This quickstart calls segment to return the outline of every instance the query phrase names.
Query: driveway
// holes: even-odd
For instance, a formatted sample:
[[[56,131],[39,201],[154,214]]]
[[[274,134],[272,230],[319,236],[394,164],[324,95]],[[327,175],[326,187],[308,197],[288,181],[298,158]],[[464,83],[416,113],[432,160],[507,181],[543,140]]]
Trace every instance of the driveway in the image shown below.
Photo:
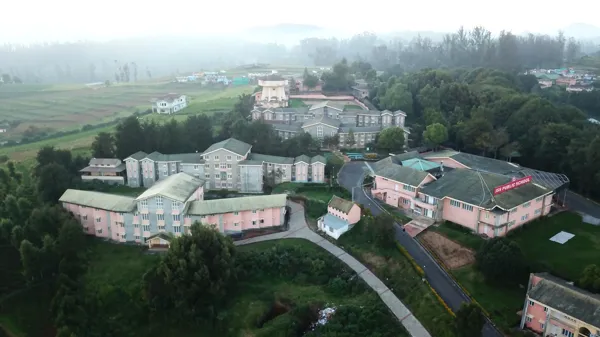
[[[568,208],[574,211],[592,216],[592,217],[600,219],[600,206],[599,204],[569,190],[566,192],[566,197],[565,201]]]
[[[435,261],[424,249],[419,243],[402,230],[400,226],[396,223],[396,239],[410,254],[419,265],[422,266],[426,274],[426,278],[432,286],[450,307],[456,312],[462,303],[471,301],[469,298],[452,279]],[[364,162],[350,162],[343,166],[338,175],[338,183],[350,191],[354,190],[354,201],[362,204],[369,209],[375,215],[385,212],[378,204],[367,195],[361,187],[364,176],[369,170],[367,166]],[[483,329],[482,337],[502,337],[502,334],[489,323],[491,322],[487,322]]]
[[[390,310],[395,315],[410,334],[412,337],[432,337],[429,333],[398,298],[387,287],[383,282],[361,263],[353,257],[338,247],[314,232],[308,228],[304,215],[304,210],[302,205],[294,202],[288,202],[291,209],[291,214],[288,231],[261,236],[234,242],[235,245],[244,245],[258,242],[281,239],[294,238],[306,239],[314,243],[323,248],[354,270],[365,283],[375,291]]]

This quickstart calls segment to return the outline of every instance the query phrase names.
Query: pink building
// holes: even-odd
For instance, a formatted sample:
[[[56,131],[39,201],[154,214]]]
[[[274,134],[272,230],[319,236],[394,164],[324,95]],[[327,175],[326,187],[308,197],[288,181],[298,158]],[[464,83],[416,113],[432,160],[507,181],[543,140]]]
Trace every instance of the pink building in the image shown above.
[[[287,200],[285,194],[256,196],[203,201],[205,181],[182,172],[159,181],[139,196],[135,198],[97,192],[69,189],[61,196],[60,201],[82,224],[84,231],[88,234],[106,238],[119,242],[127,242],[144,243],[151,238],[156,238],[158,233],[167,233],[174,237],[188,233],[191,225],[195,222],[212,225],[221,232],[227,234],[239,234],[245,231],[284,225]]]
[[[520,327],[528,329],[545,336],[587,337],[600,336],[600,296],[575,287],[571,283],[546,273],[531,274],[522,314]]]
[[[344,233],[352,228],[353,225],[361,220],[361,210],[358,205],[350,201],[338,197],[334,195],[328,204],[328,213],[322,217],[318,219],[318,228],[323,231],[328,235],[336,239]]]
[[[375,177],[372,195],[388,204],[402,209],[408,214],[429,218],[436,222],[450,221],[468,228],[477,233],[492,237],[503,236],[509,231],[550,212],[553,202],[554,190],[569,180],[562,175],[548,176],[553,178],[543,185],[540,176],[543,172],[526,169],[514,164],[492,159],[451,151],[420,154],[413,152],[390,157],[376,163],[373,169]]]

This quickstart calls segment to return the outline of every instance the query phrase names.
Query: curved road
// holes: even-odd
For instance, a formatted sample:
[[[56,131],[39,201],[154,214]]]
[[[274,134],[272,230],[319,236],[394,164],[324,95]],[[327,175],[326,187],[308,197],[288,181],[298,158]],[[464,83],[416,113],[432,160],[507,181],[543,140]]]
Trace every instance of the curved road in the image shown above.
[[[470,302],[469,298],[454,281],[416,241],[402,230],[400,226],[396,223],[396,239],[410,254],[419,265],[422,266],[426,274],[426,278],[432,286],[444,300],[451,309],[457,311],[463,302]],[[380,206],[365,193],[362,187],[365,172],[369,170],[364,162],[349,162],[343,166],[338,175],[338,183],[353,193],[355,202],[360,203],[371,210],[374,215],[380,214],[385,211]],[[482,331],[482,337],[501,337],[503,336],[488,320]]]
[[[366,284],[376,292],[384,303],[398,319],[412,337],[432,337],[429,333],[422,325],[388,287],[367,268],[361,263],[343,250],[309,229],[306,223],[303,206],[294,202],[290,202],[291,209],[291,214],[288,231],[271,234],[247,239],[233,242],[236,245],[242,245],[271,240],[291,238],[299,238],[308,240],[323,248],[353,269]]]

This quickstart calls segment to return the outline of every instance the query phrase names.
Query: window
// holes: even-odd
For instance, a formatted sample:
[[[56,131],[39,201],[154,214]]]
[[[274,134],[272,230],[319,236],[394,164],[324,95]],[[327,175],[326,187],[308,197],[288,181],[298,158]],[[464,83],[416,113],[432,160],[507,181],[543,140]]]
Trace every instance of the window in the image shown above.
[[[134,228],[139,228],[139,224],[134,224]]]
[[[194,165],[194,170],[199,170],[200,165]]]
[[[157,220],[159,221],[163,221],[165,220],[164,215],[165,214],[157,214]]]
[[[222,169],[226,169],[227,168],[227,164],[223,163],[221,164],[220,165],[221,170]]]
[[[322,138],[323,136],[323,127],[321,126],[317,126],[317,136],[318,138]]]
[[[217,160],[219,160],[219,156],[217,155],[215,155],[214,158],[215,162]]]
[[[574,336],[574,333],[568,330],[564,329],[562,329],[562,334],[563,336],[572,337]]]
[[[548,312],[548,307],[544,307],[544,312]]]
[[[231,161],[232,160],[232,156],[230,155],[227,156],[227,161]]]
[[[120,226],[118,227],[124,228],[124,224],[125,223],[121,222],[116,223]]]
[[[232,168],[232,164],[227,164],[227,169],[231,169]]]
[[[148,232],[150,232],[150,225],[143,225],[143,231]]]
[[[527,323],[531,323],[532,322],[532,318],[530,317],[526,317],[526,321]]]
[[[143,220],[149,220],[149,214],[145,213],[143,213],[142,215],[141,213],[142,219]]]
[[[219,168],[219,164],[214,164],[214,168],[216,169]]]
[[[172,210],[178,211],[179,210],[180,210],[181,203],[179,202],[174,201],[172,204]]]
[[[463,203],[462,206],[462,208],[468,211],[472,211],[471,212],[473,211],[473,207],[474,206]]]
[[[538,215],[541,214],[541,208],[536,210],[535,209],[534,215]]]
[[[257,224],[258,223],[254,220],[253,219],[252,224],[253,226]]]
[[[410,204],[410,200],[406,199],[402,199],[403,204]]]
[[[181,215],[179,214],[175,214],[171,215],[173,216],[173,221],[176,222],[180,222],[181,218]]]
[[[158,230],[160,231],[164,231],[165,229],[165,225],[158,225]]]
[[[101,222],[101,218],[99,217],[97,217],[96,220],[96,222],[99,222],[97,223]]]
[[[141,208],[146,209],[147,209],[148,205],[147,200],[141,200],[140,203]]]
[[[232,175],[230,172],[227,176],[228,179],[232,179]]]
[[[529,301],[529,306],[533,306],[536,304],[532,301]]]
[[[545,325],[544,323],[540,323],[541,330],[542,329],[544,329]]]
[[[220,178],[220,173],[219,175],[218,173],[213,176],[216,178]]]
[[[236,221],[234,224],[234,227],[238,227],[239,225],[238,221],[237,223]]]
[[[235,211],[237,212],[234,212],[234,215],[239,215],[239,212]]]
[[[83,215],[82,219],[83,217],[83,220],[87,221],[88,218],[87,215]]]
[[[233,186],[233,185],[231,182],[227,183],[228,187],[228,188],[232,188]]]
[[[489,219],[489,212],[486,212],[485,215],[485,219]]]
[[[524,221],[528,219],[529,214],[526,214],[521,217],[521,221]]]
[[[260,219],[259,222],[260,224],[264,224],[264,219]]]
[[[126,234],[121,234],[121,239],[126,239]]]
[[[450,205],[454,207],[460,207],[461,203],[455,200],[450,200]]]
[[[255,214],[257,213],[257,210],[252,210],[252,213]]]
[[[174,233],[181,233],[181,226],[173,226],[173,229]]]
[[[210,174],[208,173],[206,173],[205,176],[206,179],[209,179],[210,178]]]
[[[98,229],[97,232],[98,234],[102,234],[102,229]]]
[[[513,226],[515,224],[515,220],[513,220],[509,222],[508,225],[509,228]]]
[[[409,185],[404,184],[403,187],[403,189],[409,191],[414,192],[416,189],[413,187]]]
[[[524,204],[523,205],[524,208],[528,208],[531,204],[532,203],[528,202]]]
[[[164,170],[163,173],[164,176],[168,176],[168,171],[166,170]]]
[[[538,197],[538,199],[537,197],[535,201],[537,202],[541,202],[543,199],[543,197]]]
[[[206,163],[208,164],[205,164],[205,169],[209,169],[210,168],[210,164]]]
[[[138,235],[136,235],[135,238],[135,240],[140,240],[140,236]]]
[[[162,196],[157,196],[156,198],[156,202],[157,208],[162,209],[163,207],[163,201]]]
[[[511,210],[510,211],[511,215],[512,214],[517,212],[517,207],[516,207]]]

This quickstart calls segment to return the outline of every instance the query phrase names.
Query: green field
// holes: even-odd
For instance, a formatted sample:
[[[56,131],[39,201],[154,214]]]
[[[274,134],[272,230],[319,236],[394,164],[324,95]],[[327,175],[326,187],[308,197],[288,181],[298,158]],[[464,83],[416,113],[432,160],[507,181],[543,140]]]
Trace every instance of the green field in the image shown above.
[[[81,109],[86,112],[74,112],[68,109],[62,111],[60,119],[67,121],[59,125],[52,124],[58,128],[52,130],[59,131],[77,129],[86,124],[96,124],[105,122],[130,115],[136,111],[143,111],[150,108],[149,98],[169,92],[176,92],[188,95],[192,101],[188,107],[175,115],[162,115],[154,114],[143,116],[143,120],[153,120],[159,123],[173,119],[184,120],[190,115],[203,113],[208,115],[225,111],[231,109],[239,95],[253,92],[253,87],[249,86],[220,89],[214,89],[202,88],[195,84],[177,83],[167,84],[126,85],[103,88],[80,96],[76,94],[86,89],[74,89],[61,87],[57,90],[49,88],[36,87],[37,91],[24,91],[20,98],[0,98],[1,104],[14,101],[31,102],[36,102],[46,96],[55,97],[66,97],[70,95],[73,100],[78,100],[91,109],[95,106],[95,98],[88,95],[99,95],[106,89],[106,95],[112,95],[122,97],[127,96],[130,102],[138,102],[132,103],[128,109],[113,108],[115,113],[104,116]],[[0,155],[7,155],[13,161],[25,161],[33,159],[40,148],[44,146],[54,146],[58,148],[71,150],[83,154],[89,153],[89,148],[96,134],[100,132],[113,130],[115,126],[108,126],[64,136],[11,147],[0,147]],[[43,128],[47,118],[34,114],[30,114],[23,104],[17,103],[10,103],[14,107],[20,106],[23,110],[13,112],[14,115],[27,120],[19,125],[15,130],[8,133],[8,137],[21,135],[25,129],[22,125],[32,125]],[[0,88],[0,97],[6,96],[6,85]],[[76,115],[87,116],[84,120]],[[61,101],[64,106],[69,101]],[[0,120],[6,117],[0,116]]]
[[[577,281],[587,265],[597,263],[600,255],[600,226],[583,223],[580,215],[574,213],[565,212],[537,220],[509,233],[508,238],[516,242],[525,256],[527,261],[534,272],[546,271],[571,281]],[[513,326],[517,320],[516,313],[522,306],[525,290],[518,288],[504,288],[487,285],[482,276],[472,265],[451,271],[454,276],[491,315],[493,320],[502,327]],[[476,250],[484,243],[484,239],[457,225],[451,224],[445,224],[438,227],[430,227],[429,229],[444,235],[466,247]],[[563,245],[548,240],[553,236],[562,231],[571,233],[576,236]]]

